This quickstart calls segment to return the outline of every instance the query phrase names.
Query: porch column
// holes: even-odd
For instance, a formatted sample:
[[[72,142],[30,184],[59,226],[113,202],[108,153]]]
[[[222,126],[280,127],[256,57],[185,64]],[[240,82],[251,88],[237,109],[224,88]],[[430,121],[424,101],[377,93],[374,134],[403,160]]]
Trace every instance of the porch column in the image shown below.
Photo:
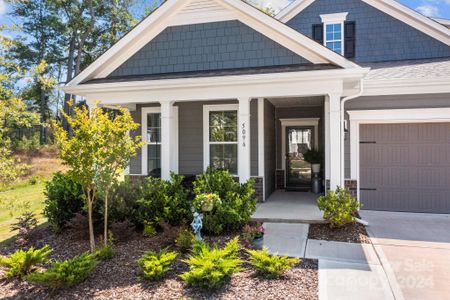
[[[341,179],[341,158],[340,151],[341,153],[340,140],[340,94],[330,94],[327,96],[329,103],[329,145],[330,151],[329,158],[330,172],[329,176],[330,180],[330,189],[335,190],[337,186],[342,186]]]
[[[170,172],[176,170],[173,170],[173,165],[172,161],[174,156],[174,146],[175,144],[174,139],[175,135],[174,112],[175,109],[173,105],[173,101],[168,102],[161,102],[161,178],[165,180],[170,180]]]
[[[238,174],[240,183],[243,183],[250,179],[251,172],[250,167],[250,102],[251,98],[239,98],[238,117]]]

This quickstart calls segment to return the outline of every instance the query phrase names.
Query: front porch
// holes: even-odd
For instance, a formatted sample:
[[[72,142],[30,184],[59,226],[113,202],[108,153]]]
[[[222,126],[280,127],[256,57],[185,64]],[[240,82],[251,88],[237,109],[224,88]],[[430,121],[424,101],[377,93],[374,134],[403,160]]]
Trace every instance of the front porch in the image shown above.
[[[318,195],[308,192],[289,192],[282,190],[275,190],[265,202],[259,203],[255,212],[252,217],[252,220],[264,222],[277,223],[323,223],[322,213],[318,208],[316,202]]]

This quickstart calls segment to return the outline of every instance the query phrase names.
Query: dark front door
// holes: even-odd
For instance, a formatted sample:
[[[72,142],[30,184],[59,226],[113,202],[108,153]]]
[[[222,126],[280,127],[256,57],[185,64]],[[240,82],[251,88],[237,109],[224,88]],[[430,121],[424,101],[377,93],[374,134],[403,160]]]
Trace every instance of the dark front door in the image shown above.
[[[313,145],[314,127],[300,127],[296,126],[294,127],[286,127],[286,189],[291,190],[309,190],[311,186],[311,164],[305,161],[303,155],[307,150],[312,149]]]

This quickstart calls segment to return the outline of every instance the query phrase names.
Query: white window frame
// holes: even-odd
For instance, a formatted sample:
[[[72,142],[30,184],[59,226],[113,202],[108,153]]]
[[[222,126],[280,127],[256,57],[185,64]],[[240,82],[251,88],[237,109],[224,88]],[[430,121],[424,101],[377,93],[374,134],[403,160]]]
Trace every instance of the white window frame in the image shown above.
[[[239,104],[221,104],[219,105],[204,105],[203,108],[203,151],[204,155],[203,156],[204,160],[203,165],[205,171],[210,164],[210,145],[217,144],[234,144],[239,146],[239,141],[233,142],[211,142],[209,139],[210,134],[209,117],[210,112],[217,111],[236,111],[239,116]],[[239,158],[237,157],[238,160],[237,165],[239,169]],[[237,176],[238,174],[231,174]],[[238,169],[237,172],[240,173]]]
[[[142,141],[146,144],[142,147],[141,158],[141,174],[145,176],[148,175],[148,156],[147,124],[148,126],[147,117],[148,113],[157,113],[161,114],[161,106],[156,106],[154,107],[143,107],[141,110],[141,131]],[[174,135],[170,138],[174,139],[174,143],[171,145],[174,145],[173,154],[174,160],[173,158],[172,171],[178,174],[178,107],[174,105],[174,112],[173,121],[175,126],[173,126],[174,130]],[[161,146],[161,141],[156,144]],[[162,141],[162,136],[160,138]],[[162,122],[161,127],[162,129]]]
[[[332,40],[328,41],[326,35],[327,31],[326,29],[327,25],[341,24],[341,40],[340,38],[341,45],[341,53],[337,53],[343,55],[344,55],[344,30],[345,32],[344,24],[346,20],[348,13],[349,12],[345,12],[343,13],[326,14],[320,15],[323,25],[323,40],[324,46],[328,48],[327,46],[327,42],[337,42],[340,40]]]

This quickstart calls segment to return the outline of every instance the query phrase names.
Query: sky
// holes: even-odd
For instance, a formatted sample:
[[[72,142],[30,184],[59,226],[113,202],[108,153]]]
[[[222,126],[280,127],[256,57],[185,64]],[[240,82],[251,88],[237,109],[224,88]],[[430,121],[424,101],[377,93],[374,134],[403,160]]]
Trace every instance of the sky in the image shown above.
[[[441,18],[450,19],[450,0],[397,0],[401,3],[427,16]],[[272,7],[276,12],[280,10],[284,7],[288,5],[292,0],[251,0],[257,2],[263,5],[268,5]],[[7,5],[4,0],[0,0],[0,24],[9,23],[6,14],[8,10]]]

